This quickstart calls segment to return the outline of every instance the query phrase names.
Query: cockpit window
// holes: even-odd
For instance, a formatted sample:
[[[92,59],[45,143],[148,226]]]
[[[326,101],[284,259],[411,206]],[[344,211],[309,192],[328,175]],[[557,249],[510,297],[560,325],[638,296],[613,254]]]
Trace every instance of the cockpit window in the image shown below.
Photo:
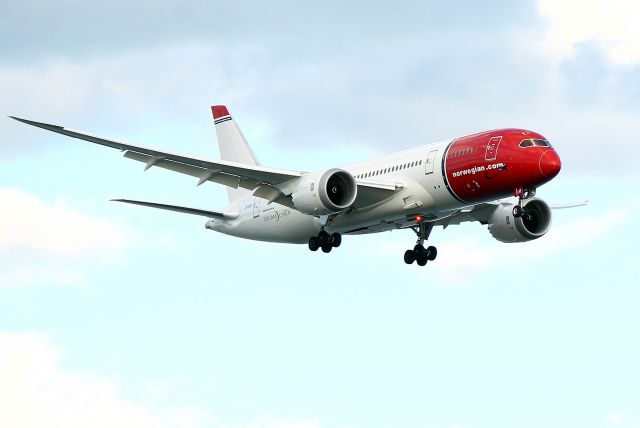
[[[550,143],[546,140],[538,139],[525,139],[520,142],[519,147],[523,148],[530,147],[550,147]]]

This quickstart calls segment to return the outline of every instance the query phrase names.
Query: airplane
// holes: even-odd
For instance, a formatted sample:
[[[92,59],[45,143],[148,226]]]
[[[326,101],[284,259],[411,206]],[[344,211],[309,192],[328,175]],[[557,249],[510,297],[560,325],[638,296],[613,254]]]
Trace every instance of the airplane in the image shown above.
[[[413,148],[356,164],[308,172],[270,168],[259,164],[242,132],[224,105],[211,106],[221,160],[213,160],[109,139],[64,127],[11,116],[16,121],[68,136],[124,151],[124,157],[144,163],[144,171],[154,166],[195,177],[198,185],[211,181],[227,187],[229,204],[222,212],[153,202],[123,199],[115,201],[206,217],[206,229],[241,238],[279,243],[306,244],[311,251],[321,250],[326,253],[341,245],[343,235],[367,234],[400,229],[412,229],[417,236],[416,244],[404,252],[404,263],[423,266],[437,258],[437,247],[424,245],[435,226],[445,227],[471,221],[486,225],[491,235],[500,242],[511,243],[530,241],[544,236],[552,224],[551,206],[535,196],[537,188],[555,178],[561,170],[561,161],[556,151],[545,137],[534,131],[510,128],[487,131]],[[587,204],[585,201],[552,208],[565,208]]]

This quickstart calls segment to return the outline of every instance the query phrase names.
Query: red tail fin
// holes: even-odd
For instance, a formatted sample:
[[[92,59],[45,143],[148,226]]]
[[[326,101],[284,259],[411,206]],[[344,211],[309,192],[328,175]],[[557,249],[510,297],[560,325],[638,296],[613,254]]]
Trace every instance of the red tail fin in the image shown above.
[[[212,111],[214,119],[218,119],[225,116],[229,116],[229,113],[227,107],[223,105],[219,105],[215,106],[211,106]]]

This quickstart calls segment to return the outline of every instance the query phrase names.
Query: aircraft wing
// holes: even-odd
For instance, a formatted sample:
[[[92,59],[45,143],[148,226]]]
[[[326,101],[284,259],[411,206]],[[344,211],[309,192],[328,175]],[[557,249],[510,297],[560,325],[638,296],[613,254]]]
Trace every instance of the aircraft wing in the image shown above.
[[[290,197],[283,194],[279,189],[280,185],[302,176],[306,172],[276,169],[221,160],[211,160],[149,147],[139,146],[117,140],[113,140],[60,126],[9,116],[14,120],[60,134],[124,151],[124,157],[145,163],[145,170],[155,166],[192,176],[198,179],[197,185],[210,181],[234,188],[240,187],[256,191],[256,196],[264,197],[270,201],[293,207]],[[383,183],[370,183],[358,181],[358,196],[353,206],[358,207],[366,206],[388,198],[396,190],[395,186]]]
[[[204,159],[148,147],[133,145],[125,142],[113,140],[60,126],[48,124],[10,116],[11,118],[24,123],[50,131],[71,137],[118,149],[125,152],[125,157],[146,163],[145,170],[155,165],[200,178],[203,182],[208,180],[217,181],[212,177],[218,174],[225,176],[226,180],[221,180],[224,184],[233,182],[242,187],[254,188],[261,183],[276,185],[305,174],[300,172],[246,165],[229,161]],[[244,183],[243,180],[258,184]]]
[[[479,204],[462,208],[445,218],[436,221],[433,225],[441,225],[446,228],[451,225],[459,225],[460,223],[467,222],[477,221],[483,224],[487,223],[492,213],[501,203],[506,202],[505,200],[498,201]],[[560,209],[573,208],[587,205],[589,200],[584,200],[578,202],[553,205],[548,206],[552,209]]]
[[[483,203],[471,206],[461,208],[448,217],[435,221],[434,225],[440,225],[446,228],[451,225],[458,225],[464,222],[470,222],[477,221],[483,224],[487,222],[493,211],[500,203]]]

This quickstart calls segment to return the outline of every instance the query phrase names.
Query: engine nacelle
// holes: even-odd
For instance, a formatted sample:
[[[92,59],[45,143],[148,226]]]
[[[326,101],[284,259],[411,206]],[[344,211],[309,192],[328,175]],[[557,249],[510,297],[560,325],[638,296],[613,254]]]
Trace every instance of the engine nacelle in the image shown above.
[[[499,241],[507,243],[531,241],[540,237],[547,233],[551,225],[551,221],[552,217],[551,210],[547,203],[540,199],[535,198],[524,201],[523,205],[524,213],[521,217],[514,217],[513,212],[514,204],[508,203],[501,204],[494,210],[489,219],[488,228],[493,237]]]
[[[351,174],[344,170],[338,169],[329,169],[331,170],[314,172],[303,175],[300,179],[291,195],[295,209],[303,213],[313,215],[324,215],[342,211],[353,204],[357,195],[357,186],[355,180]]]

